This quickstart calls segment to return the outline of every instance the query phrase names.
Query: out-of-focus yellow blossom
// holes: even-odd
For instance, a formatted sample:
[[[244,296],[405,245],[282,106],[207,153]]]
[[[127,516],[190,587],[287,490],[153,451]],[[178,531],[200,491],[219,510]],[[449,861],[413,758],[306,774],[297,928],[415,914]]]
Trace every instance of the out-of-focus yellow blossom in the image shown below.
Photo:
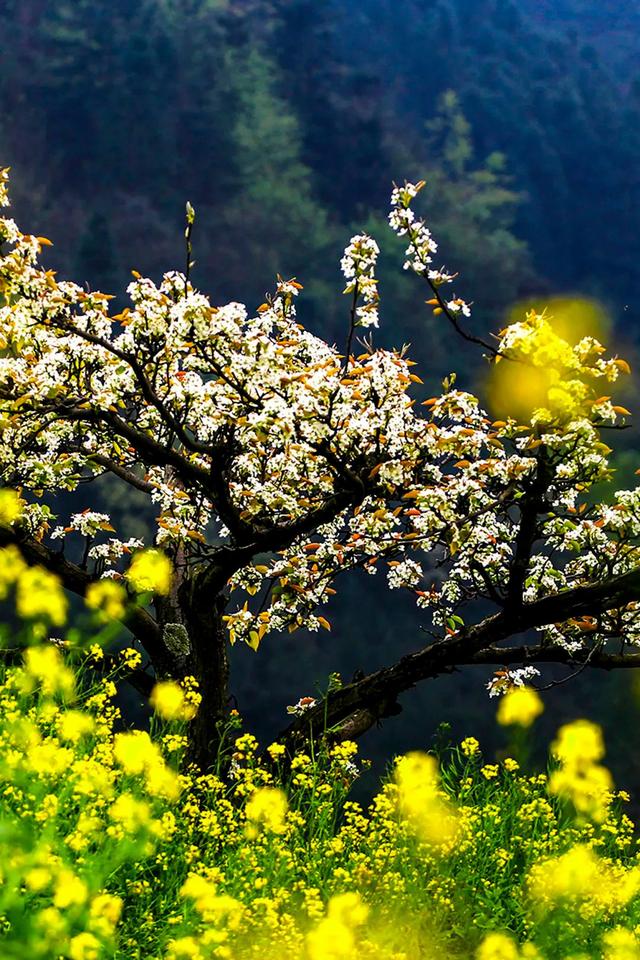
[[[18,549],[15,545],[10,545],[0,549],[0,600],[5,599],[9,591],[16,583],[21,575],[27,568],[24,560]]]
[[[77,710],[65,710],[59,717],[57,723],[57,728],[61,739],[74,743],[77,743],[82,737],[90,735],[95,732],[95,720],[90,714]]]
[[[89,585],[86,592],[85,600],[87,607],[95,611],[100,620],[104,621],[119,620],[123,617],[126,609],[126,594],[122,586],[110,578],[106,578]]]
[[[92,924],[97,929],[104,935],[110,935],[120,919],[123,907],[123,902],[121,897],[106,893],[102,893],[93,898],[90,905],[90,916]]]
[[[194,901],[197,909],[201,912],[206,908],[206,902],[217,895],[217,890],[216,885],[206,878],[196,873],[190,873],[180,889],[180,895],[185,898],[188,898]]]
[[[640,942],[635,934],[630,930],[621,927],[617,927],[612,930],[606,931],[603,937],[603,960],[640,960]]]
[[[329,902],[326,916],[307,936],[306,941],[309,960],[342,960],[347,958],[355,960],[358,929],[366,922],[369,912],[368,908],[357,893],[346,892],[333,897]]]
[[[546,900],[554,901],[565,898],[578,899],[590,896],[593,892],[598,881],[601,864],[595,852],[585,845],[577,845],[564,854],[552,860],[540,861],[534,865],[529,877],[529,889],[533,897],[542,902]]]
[[[115,778],[115,772],[109,767],[101,763],[93,757],[89,757],[75,760],[70,769],[70,775],[74,793],[81,796],[107,798],[112,795]]]
[[[29,647],[24,654],[25,674],[25,685],[28,689],[32,689],[34,683],[39,685],[44,695],[51,696],[58,694],[64,697],[70,697],[74,694],[75,684],[74,672],[66,666],[59,650],[50,643],[36,646]]]
[[[62,747],[54,740],[46,740],[45,742],[36,744],[29,752],[29,760],[32,766],[44,777],[58,777],[68,769],[73,760],[73,752],[66,747]],[[39,813],[47,812],[44,804]]]
[[[18,616],[27,620],[40,619],[47,619],[52,625],[61,626],[66,622],[68,603],[60,582],[59,578],[42,567],[35,566],[26,568],[19,576],[16,589],[16,608]]]
[[[75,905],[81,905],[85,903],[88,897],[88,889],[85,883],[78,877],[67,869],[63,869],[59,874],[57,879],[53,901],[54,906],[61,909],[66,909]]]
[[[593,817],[600,822],[606,815],[610,794],[613,788],[613,779],[608,769],[598,764],[590,764],[578,765],[567,764],[552,773],[549,782],[549,792],[570,799],[577,811]]]
[[[166,960],[203,960],[203,955],[200,950],[198,942],[193,936],[186,936],[170,941],[167,949]]]
[[[164,719],[169,721],[182,720],[191,720],[195,715],[198,709],[186,699],[184,691],[179,684],[173,681],[161,681],[154,686],[150,699],[150,703],[155,712]]]
[[[223,922],[229,930],[237,929],[241,922],[244,912],[244,906],[238,899],[217,891],[216,884],[211,880],[197,874],[190,873],[180,891],[181,897],[192,900],[197,911],[205,922],[215,925],[216,929]]]
[[[519,960],[519,951],[518,946],[510,936],[499,932],[495,932],[487,935],[478,948],[476,954],[476,960]]]
[[[573,339],[575,330],[557,320],[546,311],[529,310],[523,320],[512,323],[500,333],[504,336],[501,346],[501,353],[521,363],[497,363],[493,368],[489,384],[490,403],[497,415],[515,418],[525,422],[544,423],[555,420],[565,424],[573,420],[592,416],[596,396],[591,383],[600,377],[613,382],[621,371],[629,372],[628,364],[621,360],[602,361],[604,347],[592,336],[583,336],[574,346],[567,338]],[[589,309],[585,301],[583,308]]]
[[[117,734],[114,740],[113,754],[115,759],[127,774],[138,775],[157,763],[162,762],[162,758],[158,747],[151,739],[146,731],[135,730]]]
[[[497,713],[497,722],[503,726],[514,725],[529,727],[543,711],[543,703],[537,692],[532,688],[524,686],[519,686],[513,688],[501,697]]]
[[[0,489],[0,524],[11,525],[19,519],[22,513],[23,503],[18,495],[15,491],[8,489]]]
[[[155,549],[147,549],[136,554],[125,574],[126,579],[137,592],[150,592],[161,595],[169,595],[172,579],[172,566],[170,560],[162,551]]]
[[[86,931],[76,935],[70,940],[69,947],[69,956],[70,960],[97,960],[103,954],[101,942],[91,933]]]
[[[113,755],[115,760],[127,774],[135,776],[144,775],[146,787],[154,796],[176,797],[179,791],[178,779],[175,773],[168,767],[163,758],[159,746],[153,742],[146,731],[131,731],[117,734],[114,739]]]
[[[25,875],[25,886],[31,891],[36,892],[40,892],[49,887],[53,879],[51,871],[47,868],[43,867],[34,867]]]
[[[582,903],[581,913],[609,914],[621,909],[640,892],[640,866],[626,871],[600,858],[594,850],[584,843],[574,845],[565,853],[554,858],[538,860],[531,868],[528,878],[528,889],[531,896],[540,908],[549,909],[563,901]]]
[[[132,833],[149,824],[151,817],[151,811],[148,803],[137,799],[133,794],[124,792],[120,795],[109,808],[109,817],[115,822],[123,827],[125,831]]]
[[[554,756],[560,760],[560,768],[552,773],[549,783],[549,791],[571,801],[578,812],[587,815],[599,822],[605,819],[613,787],[613,782],[610,772],[597,762],[604,756],[604,746],[601,729],[597,725],[585,720],[581,720],[562,726],[551,749]]]
[[[411,752],[400,758],[395,767],[394,778],[397,786],[399,811],[422,841],[431,844],[436,847],[451,844],[458,834],[458,822],[454,808],[446,799],[440,789],[437,761],[433,756],[419,752]]]
[[[281,833],[285,830],[286,820],[285,820],[288,807],[286,796],[281,789],[273,787],[261,787],[254,792],[248,801],[246,807],[247,827],[249,835],[255,836],[260,828],[273,833]]]
[[[557,738],[553,743],[551,749],[552,754],[563,763],[596,763],[604,757],[605,751],[601,728],[596,723],[582,719],[562,726],[558,731]]]

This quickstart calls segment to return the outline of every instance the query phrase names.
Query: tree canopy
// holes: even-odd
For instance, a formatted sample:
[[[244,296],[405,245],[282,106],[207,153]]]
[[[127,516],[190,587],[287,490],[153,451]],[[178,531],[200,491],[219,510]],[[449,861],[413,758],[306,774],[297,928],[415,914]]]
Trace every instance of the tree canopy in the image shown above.
[[[127,583],[127,561],[144,543],[119,539],[108,515],[90,507],[57,525],[46,496],[92,482],[106,472],[147,496],[157,512],[154,546],[171,572],[153,596],[154,613],[125,602],[119,614],[147,651],[157,674],[196,677],[204,699],[194,735],[195,754],[206,763],[220,722],[229,709],[227,644],[242,641],[256,650],[267,633],[331,627],[324,610],[342,574],[358,567],[415,596],[432,641],[416,653],[330,693],[287,731],[290,740],[322,716],[335,737],[352,736],[397,709],[396,696],[419,681],[467,662],[521,663],[495,681],[495,691],[521,681],[541,661],[599,666],[636,665],[640,622],[639,491],[619,491],[613,505],[597,503],[590,491],[609,474],[608,449],[600,435],[629,415],[604,391],[630,368],[589,335],[572,344],[556,330],[550,314],[531,311],[487,343],[467,328],[472,309],[452,288],[456,275],[433,263],[438,244],[413,207],[424,182],[393,188],[389,226],[407,244],[403,268],[426,283],[433,312],[457,336],[487,351],[496,382],[516,365],[530,403],[529,416],[491,422],[474,396],[446,380],[442,394],[417,401],[422,383],[405,351],[375,348],[370,335],[378,324],[377,241],[364,233],[351,238],[341,261],[351,311],[343,350],[308,332],[296,316],[300,282],[282,279],[253,317],[239,302],[215,306],[189,282],[193,208],[187,204],[187,271],[166,273],[160,285],[136,273],[128,289],[131,305],[110,316],[108,294],[88,291],[39,266],[39,251],[49,240],[22,233],[12,219],[1,219],[0,470],[4,484],[24,492],[24,508],[17,521],[2,524],[1,543],[17,545],[26,561],[56,571],[69,589],[84,596],[98,584]],[[521,634],[526,646],[504,645]],[[7,202],[5,169],[2,200]]]

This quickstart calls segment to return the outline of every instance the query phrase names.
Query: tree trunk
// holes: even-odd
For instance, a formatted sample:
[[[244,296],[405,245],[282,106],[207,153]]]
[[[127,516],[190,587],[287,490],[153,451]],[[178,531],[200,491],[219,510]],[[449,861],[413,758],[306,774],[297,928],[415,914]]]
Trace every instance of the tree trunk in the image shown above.
[[[216,765],[221,741],[229,713],[229,685],[228,634],[222,619],[226,601],[222,594],[206,598],[198,597],[183,612],[190,645],[189,655],[185,665],[185,675],[193,675],[198,682],[202,699],[197,715],[191,723],[189,731],[189,759],[204,771]]]
[[[166,664],[154,662],[157,674],[164,674],[178,681],[192,675],[198,682],[198,691],[202,698],[198,712],[189,728],[188,758],[204,771],[217,764],[220,743],[229,713],[229,689],[228,632],[222,619],[227,600],[224,591],[225,578],[217,575],[217,569],[212,566],[188,575],[184,554],[180,551],[175,559],[173,583],[169,596],[156,598],[156,614],[162,633],[162,644],[166,657]]]

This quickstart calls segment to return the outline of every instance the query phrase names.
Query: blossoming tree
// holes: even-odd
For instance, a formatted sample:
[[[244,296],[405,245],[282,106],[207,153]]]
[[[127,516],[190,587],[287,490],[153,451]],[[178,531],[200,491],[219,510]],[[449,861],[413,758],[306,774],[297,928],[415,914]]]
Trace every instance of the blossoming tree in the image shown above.
[[[86,597],[96,582],[127,581],[129,560],[143,544],[119,539],[107,516],[90,508],[57,524],[43,498],[108,474],[146,494],[157,510],[155,546],[171,563],[171,582],[158,589],[148,610],[131,603],[116,613],[143,645],[157,675],[176,678],[196,675],[203,700],[192,731],[194,757],[206,764],[229,704],[228,643],[243,642],[257,650],[265,635],[285,630],[330,628],[323,612],[339,575],[358,567],[387,580],[389,588],[411,591],[428,620],[432,641],[396,663],[332,691],[294,720],[285,735],[291,741],[326,724],[335,738],[352,737],[397,710],[397,696],[418,682],[466,663],[505,665],[493,687],[517,682],[544,661],[607,667],[640,663],[640,495],[623,491],[609,507],[591,502],[589,489],[610,474],[600,431],[628,413],[600,393],[628,367],[589,336],[572,345],[560,337],[547,314],[530,313],[486,345],[492,360],[536,372],[539,395],[528,423],[489,420],[475,397],[446,382],[442,394],[419,401],[421,382],[404,352],[355,346],[358,328],[378,326],[377,243],[367,236],[353,237],[341,261],[352,313],[346,349],[341,351],[308,332],[295,317],[299,283],[279,281],[275,292],[251,317],[239,302],[215,307],[182,273],[167,273],[159,286],[137,274],[128,289],[132,305],[112,317],[107,296],[59,279],[37,262],[44,239],[23,234],[11,219],[0,219],[0,475],[5,486],[19,489],[26,504],[18,521],[0,524],[0,545],[16,544],[26,561],[56,572],[69,590]],[[421,183],[393,189],[390,227],[408,242],[405,267],[428,284],[430,306],[464,338],[483,342],[467,331],[468,304],[446,291],[455,277],[431,265],[437,244],[411,207]],[[7,205],[7,173],[2,172],[0,200]],[[84,544],[81,557],[72,560],[74,540]],[[187,208],[187,245],[194,213]]]

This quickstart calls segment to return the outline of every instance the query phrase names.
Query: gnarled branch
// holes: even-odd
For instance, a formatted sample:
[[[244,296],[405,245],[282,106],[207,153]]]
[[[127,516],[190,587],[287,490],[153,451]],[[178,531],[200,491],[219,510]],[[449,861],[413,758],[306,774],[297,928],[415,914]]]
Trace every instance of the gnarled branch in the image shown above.
[[[326,730],[331,738],[341,740],[363,732],[379,720],[397,711],[396,698],[422,680],[453,671],[456,667],[470,664],[504,662],[544,662],[575,663],[575,656],[559,647],[501,648],[496,644],[534,628],[565,621],[577,615],[593,616],[640,599],[640,567],[627,573],[603,581],[567,589],[511,610],[503,610],[445,640],[434,642],[392,664],[328,694],[324,700],[296,720],[280,734],[280,739],[292,746],[311,735],[315,738]],[[640,654],[620,655],[597,652],[590,660],[590,665],[605,668],[640,666]]]

